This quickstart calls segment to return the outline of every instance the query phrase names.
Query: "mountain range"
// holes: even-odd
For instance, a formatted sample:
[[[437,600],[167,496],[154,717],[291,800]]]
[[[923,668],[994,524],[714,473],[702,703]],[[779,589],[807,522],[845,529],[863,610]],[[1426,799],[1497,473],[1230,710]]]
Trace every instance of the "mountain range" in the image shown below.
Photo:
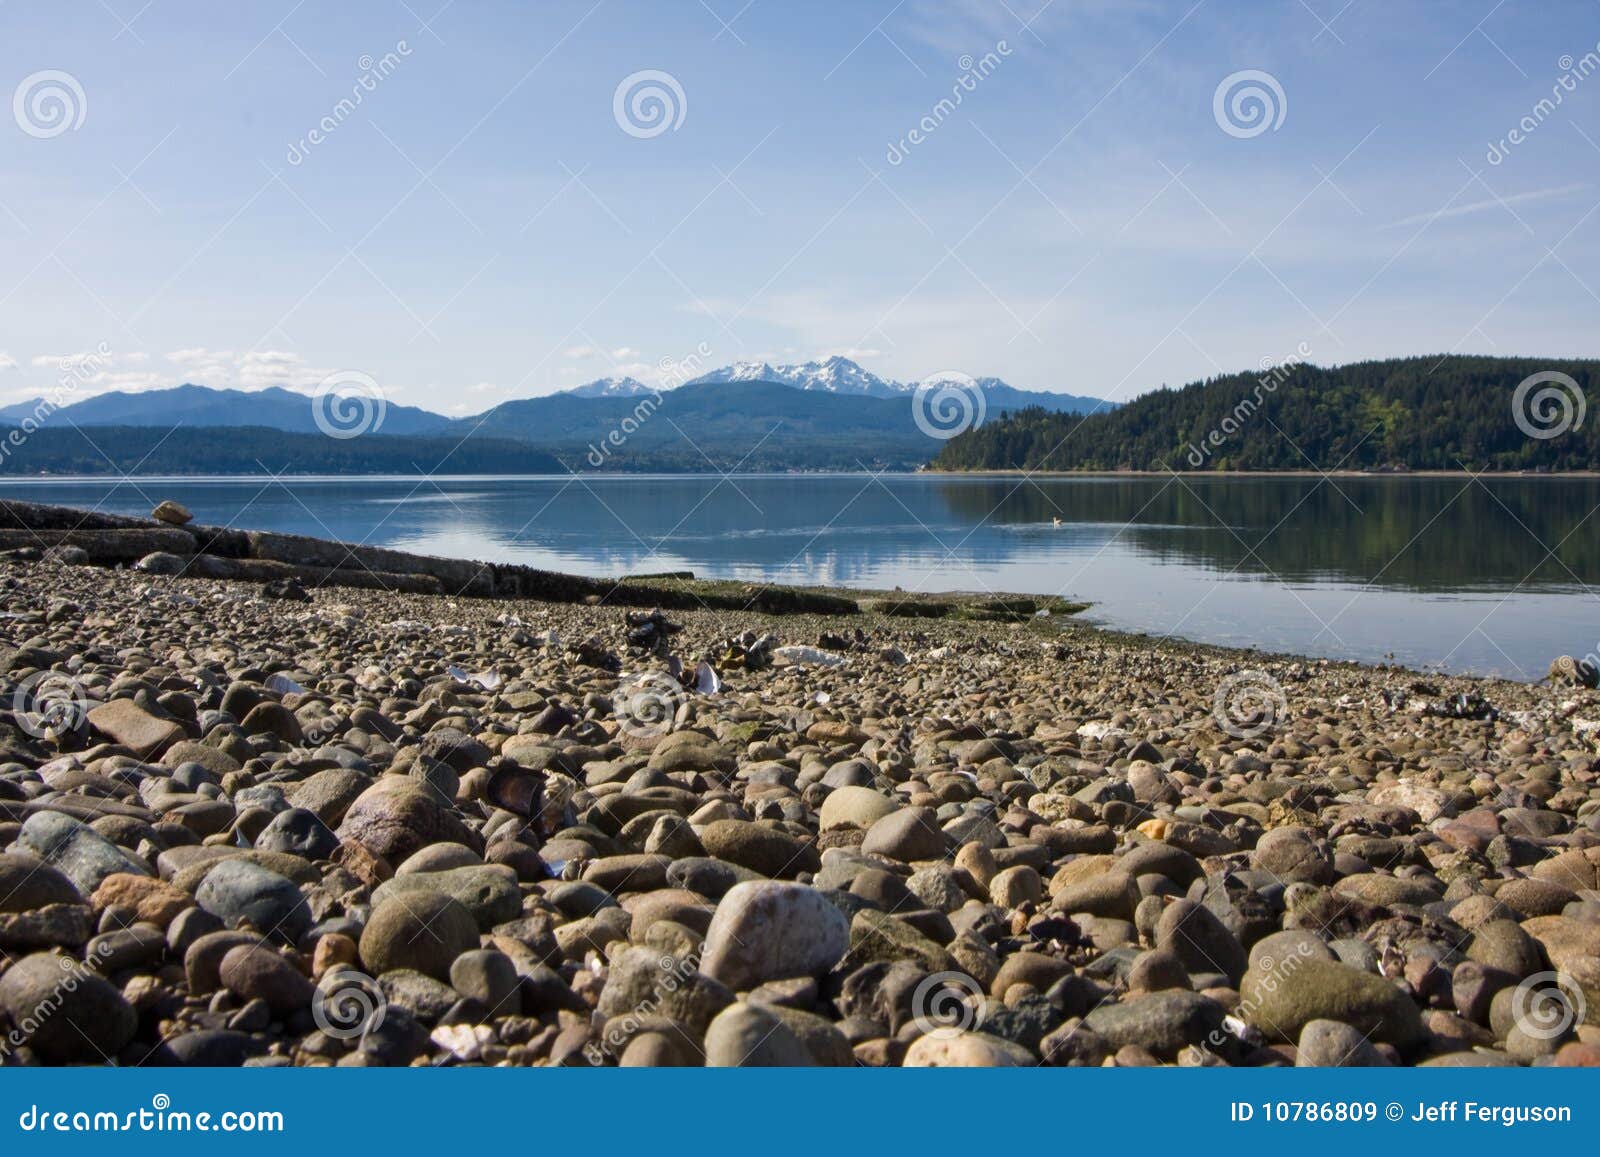
[[[309,395],[278,387],[247,391],[186,384],[170,388],[136,392],[110,391],[62,406],[52,414],[79,426],[123,426],[264,427],[294,433],[319,433]],[[380,432],[395,435],[414,435],[440,432],[449,424],[449,419],[415,407],[386,404]],[[0,408],[0,422],[19,422],[33,414],[43,399],[34,399]]]
[[[765,470],[916,467],[933,455],[941,441],[916,421],[916,383],[900,383],[871,373],[845,357],[795,365],[738,363],[703,375],[675,389],[658,390],[630,377],[607,377],[560,393],[505,402],[466,419],[387,402],[370,435],[454,439],[473,443],[470,453],[488,452],[485,440],[517,442],[581,469],[666,470],[730,469]],[[262,429],[295,434],[319,433],[318,410],[308,395],[279,387],[250,391],[189,385],[139,392],[110,392],[63,405],[46,419],[52,426],[108,428],[100,443],[124,436],[110,431],[158,427],[207,428],[217,445],[259,446]],[[1024,406],[1074,414],[1112,405],[1099,399],[1018,389],[996,378],[980,378],[985,421]],[[40,404],[37,399],[0,408],[0,425],[22,423]],[[343,430],[360,421],[360,399],[351,396],[349,420],[333,422]],[[66,463],[35,461],[31,469],[60,471]],[[6,469],[29,469],[28,456],[18,454]]]
[[[688,384],[750,382],[776,382],[804,390],[851,396],[890,398],[913,396],[921,382],[903,382],[877,376],[846,357],[834,356],[824,360],[788,365],[774,365],[764,362],[737,362],[694,379]],[[1029,407],[1040,407],[1050,412],[1087,413],[1113,405],[1103,399],[1057,392],[1019,389],[995,377],[978,377],[973,380],[984,393],[987,414]]]

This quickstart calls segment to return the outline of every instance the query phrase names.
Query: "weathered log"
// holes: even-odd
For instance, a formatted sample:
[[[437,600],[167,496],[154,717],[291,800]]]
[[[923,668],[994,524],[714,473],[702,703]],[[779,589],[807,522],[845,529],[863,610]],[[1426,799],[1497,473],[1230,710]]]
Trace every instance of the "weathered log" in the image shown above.
[[[444,592],[439,580],[431,576],[367,571],[363,569],[347,570],[296,565],[272,560],[223,558],[202,554],[194,559],[187,573],[195,577],[264,583],[293,578],[310,587],[329,586],[363,589],[384,589],[402,593],[439,594]]]
[[[135,561],[150,553],[161,552],[186,556],[194,554],[197,545],[193,536],[183,529],[153,525],[148,528],[102,529],[0,529],[0,551],[32,546],[42,549],[63,545],[78,546],[88,553],[90,562],[103,565]]]
[[[143,528],[160,528],[166,525],[155,520],[91,511],[85,511],[70,507],[14,500],[0,500],[0,529],[62,530],[99,530]]]
[[[459,595],[493,595],[494,589],[492,569],[481,563],[411,554],[384,548],[268,532],[248,532],[251,554],[257,558],[332,569],[385,573],[430,575],[438,580],[446,592]]]

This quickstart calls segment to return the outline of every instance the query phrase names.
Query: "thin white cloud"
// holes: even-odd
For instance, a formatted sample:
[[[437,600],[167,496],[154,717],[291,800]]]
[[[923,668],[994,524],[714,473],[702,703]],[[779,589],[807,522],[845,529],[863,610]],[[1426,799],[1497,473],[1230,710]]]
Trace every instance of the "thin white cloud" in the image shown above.
[[[565,348],[562,352],[562,356],[571,360],[579,360],[591,357],[600,352],[597,348],[591,345],[577,345]]]
[[[91,375],[87,382],[97,392],[121,391],[126,392],[141,392],[161,388],[169,384],[163,375],[152,372],[128,371],[103,371]]]
[[[167,360],[180,365],[186,365],[198,363],[209,363],[217,359],[234,357],[233,350],[211,350],[201,347],[194,347],[171,351],[166,356]]]
[[[1505,211],[1508,206],[1557,198],[1587,189],[1589,185],[1580,183],[1486,199],[1440,210],[1415,214],[1387,224],[1383,229],[1391,229],[1421,224],[1433,220],[1465,216],[1491,210]]]
[[[11,370],[15,370],[19,368],[18,364],[15,359],[5,352],[0,351],[0,371]]]
[[[203,347],[191,347],[172,351],[165,355],[167,361],[179,367],[182,380],[217,388],[259,389],[276,386],[299,390],[314,389],[332,370],[308,365],[300,355],[288,351],[262,350],[240,352],[228,349],[213,350]],[[166,384],[179,384],[174,378]]]
[[[610,357],[616,361],[623,361],[630,358],[637,358],[640,351],[632,347],[626,346],[622,346],[610,351]]]
[[[66,354],[39,355],[30,359],[30,365],[35,368],[61,370],[91,362],[103,363],[109,360],[106,356],[96,351],[80,351]]]

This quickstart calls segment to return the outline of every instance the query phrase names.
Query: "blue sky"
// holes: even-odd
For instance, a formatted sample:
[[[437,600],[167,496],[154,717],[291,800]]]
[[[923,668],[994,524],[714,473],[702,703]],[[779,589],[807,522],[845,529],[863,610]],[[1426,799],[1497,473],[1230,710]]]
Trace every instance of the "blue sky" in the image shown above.
[[[949,369],[1112,399],[1308,351],[1316,363],[1444,351],[1593,356],[1600,317],[1600,75],[1569,80],[1600,42],[1600,5],[1590,2],[1381,3],[1377,0],[1234,3],[682,0],[507,4],[471,0],[352,3],[8,2],[0,7],[0,88],[15,101],[0,123],[0,399],[48,390],[61,357],[106,346],[92,389],[204,384],[309,388],[337,369],[371,374],[392,400],[458,413],[624,371],[650,380],[666,359],[795,361],[844,352],[877,373],[909,380]],[[1243,69],[1268,73],[1282,91],[1282,122],[1253,136],[1224,132],[1213,110],[1219,84]],[[651,137],[625,132],[613,112],[619,83],[644,69],[670,74],[682,121]],[[47,69],[70,75],[73,128],[33,117],[27,81]],[[336,107],[387,53],[391,64],[353,109]],[[1530,115],[1538,124],[1492,164],[1488,148]],[[936,108],[976,68],[958,108]],[[1560,106],[1534,112],[1567,75]],[[904,148],[924,117],[934,128]],[[334,128],[305,147],[324,117]]]

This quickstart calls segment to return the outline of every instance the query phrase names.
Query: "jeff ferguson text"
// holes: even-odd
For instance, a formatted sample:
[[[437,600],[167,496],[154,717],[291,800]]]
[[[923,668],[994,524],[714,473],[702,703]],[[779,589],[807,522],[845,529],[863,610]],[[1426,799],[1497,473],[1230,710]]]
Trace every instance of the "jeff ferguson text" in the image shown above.
[[[1415,1124],[1495,1124],[1505,1126],[1540,1123],[1569,1123],[1573,1120],[1571,1106],[1494,1104],[1474,1101],[1420,1102],[1408,1105],[1393,1101],[1386,1103],[1371,1101],[1297,1101],[1281,1100],[1256,1103],[1230,1101],[1230,1120],[1236,1122],[1288,1123],[1293,1122],[1320,1123],[1408,1122]]]

